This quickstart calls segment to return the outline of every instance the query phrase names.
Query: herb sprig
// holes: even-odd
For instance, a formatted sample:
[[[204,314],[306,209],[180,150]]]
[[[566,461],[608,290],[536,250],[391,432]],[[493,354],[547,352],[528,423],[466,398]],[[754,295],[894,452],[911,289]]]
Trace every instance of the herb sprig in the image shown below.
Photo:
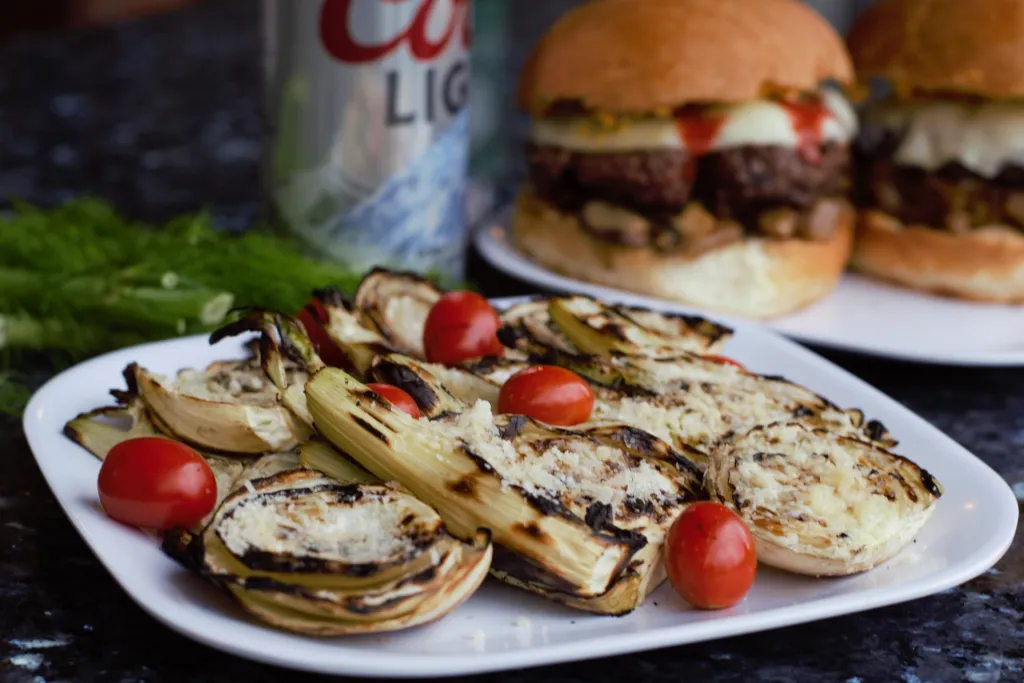
[[[129,221],[106,202],[82,197],[50,210],[15,202],[13,213],[0,217],[0,372],[17,367],[27,351],[57,366],[127,345],[212,329],[222,322],[232,306],[258,305],[285,311],[299,311],[314,289],[330,285],[351,293],[361,274],[311,257],[296,240],[258,229],[235,235],[215,229],[208,212],[182,216],[159,226]],[[25,398],[14,379],[0,378],[0,410],[15,410]]]

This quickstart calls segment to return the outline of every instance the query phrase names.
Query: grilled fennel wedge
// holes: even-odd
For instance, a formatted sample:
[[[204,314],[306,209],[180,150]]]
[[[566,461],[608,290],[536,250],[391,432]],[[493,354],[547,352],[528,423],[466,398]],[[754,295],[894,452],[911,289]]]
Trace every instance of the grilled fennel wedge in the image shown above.
[[[549,315],[547,298],[535,298],[511,306],[500,313],[501,327],[498,332],[499,339],[509,349],[532,355],[543,354],[550,350],[571,354],[579,354],[579,349],[556,326]]]
[[[697,388],[687,392],[659,393],[622,382],[602,382],[599,377],[590,376],[596,401],[592,420],[593,424],[622,423],[646,430],[667,441],[679,450],[686,451],[702,467],[706,461],[706,452],[725,430],[720,413],[713,400]],[[512,306],[502,314],[504,343],[513,347],[503,357],[489,357],[451,367],[423,362],[416,363],[416,367],[428,371],[454,396],[467,404],[483,399],[496,408],[500,386],[514,373],[545,359],[536,353],[573,355],[579,351],[558,329],[550,319],[547,299],[537,299]],[[426,415],[431,416],[453,408],[431,405],[432,392],[418,394],[416,371],[407,369],[408,364],[393,353],[396,349],[377,333],[362,326],[357,316],[339,294],[326,290],[320,298],[329,320],[327,331],[334,341],[353,360],[361,380],[382,382],[401,387],[412,395]],[[728,330],[698,318],[668,315],[624,307],[617,308],[647,322],[660,334],[684,334],[697,341],[687,342],[686,346],[702,348],[721,343],[729,334]]]
[[[603,323],[610,326],[602,334],[613,335],[616,321],[624,322],[639,333],[631,345],[622,344],[618,351],[629,354],[649,355],[653,350],[667,345],[671,348],[701,353],[717,353],[733,334],[731,329],[697,316],[661,312],[630,306],[601,303],[586,297],[578,296],[561,299],[537,298],[511,306],[501,313],[502,327],[499,331],[499,339],[508,347],[527,354],[541,355],[549,351],[572,354],[578,354],[586,350],[574,341],[551,315],[552,301],[562,301],[568,306],[578,309],[579,314],[585,316],[600,310],[604,317]]]
[[[611,360],[595,356],[581,356],[550,351],[542,357],[532,357],[529,361],[489,358],[465,365],[465,370],[500,387],[515,372],[538,362],[558,365],[574,370],[587,381],[594,395],[594,404],[591,416],[586,425],[621,423],[642,429],[667,442],[702,467],[706,464],[708,452],[728,429],[714,398],[699,386],[692,386],[683,391],[676,387],[662,387],[649,383],[645,384],[639,375],[630,382]]]
[[[717,354],[732,335],[733,330],[699,317],[657,312],[648,310],[608,304],[583,296],[555,297],[549,300],[548,313],[553,323],[581,352],[594,354],[648,357],[672,356],[682,352],[704,354]]]
[[[426,359],[423,343],[423,332],[427,316],[432,307],[444,293],[428,280],[416,274],[375,268],[366,275],[357,287],[354,298],[354,308],[363,326],[379,334],[392,349],[418,359]]]
[[[706,466],[709,452],[729,429],[712,396],[696,385],[685,391],[663,391],[625,382],[608,359],[587,357],[579,361],[587,364],[588,374],[583,375],[590,385],[595,398],[591,418],[578,427],[623,424],[646,431],[670,444],[702,471]],[[491,357],[468,363],[461,367],[446,367],[420,362],[394,353],[375,358],[367,373],[368,380],[390,384],[403,389],[414,399],[423,415],[432,417],[465,409],[452,404],[452,399],[468,404],[484,399],[496,411],[501,387],[513,373],[531,366],[531,362]],[[565,366],[572,366],[571,359],[579,356],[557,356]],[[549,353],[548,359],[557,358]],[[437,383],[444,387],[438,391]]]
[[[474,531],[468,544],[449,536],[437,512],[412,496],[383,484],[341,483],[318,472],[299,469],[248,482],[225,500],[201,534],[191,537],[180,535],[165,542],[165,550],[229,592],[251,614],[272,625],[294,632],[323,636],[392,631],[427,623],[445,616],[475,592],[487,574],[493,552],[487,531]]]
[[[337,290],[326,288],[315,293],[327,317],[323,328],[331,340],[342,350],[352,363],[354,369],[358,375],[363,375],[376,355],[399,352],[399,346],[391,344],[376,328],[364,324],[350,302]]]
[[[64,428],[64,434],[103,461],[112,447],[121,442],[140,437],[157,436],[167,438],[154,424],[148,415],[140,398],[136,397],[126,405],[104,408],[84,413],[69,421]],[[246,480],[264,477],[288,469],[298,467],[299,459],[297,451],[270,454],[253,460],[245,461],[212,453],[199,452],[214,473],[217,489],[217,497],[214,509],[239,485]],[[212,516],[212,512],[192,527],[192,532],[202,529]]]
[[[692,391],[698,386],[714,398],[729,429],[727,433],[741,434],[756,425],[795,419],[866,439],[884,447],[894,447],[896,442],[880,422],[867,419],[859,409],[841,409],[823,397],[782,377],[759,375],[728,363],[721,363],[685,348],[687,342],[650,326],[641,325],[605,304],[581,297],[553,298],[549,306],[552,318],[573,342],[587,353],[609,358],[616,371],[609,372],[608,363],[596,363],[586,358],[573,358],[560,354],[567,367],[592,378],[604,377],[604,381],[622,381],[665,396]]]
[[[909,460],[867,442],[794,423],[779,423],[758,427],[734,439],[713,458],[704,481],[713,498],[733,508],[752,530],[759,561],[788,571],[815,576],[849,575],[869,569],[894,556],[914,537],[933,512],[943,488],[928,472]]]
[[[348,456],[334,448],[330,443],[318,436],[314,436],[299,447],[298,463],[302,468],[318,471],[340,482],[349,483],[382,483],[379,479],[362,467]]]
[[[224,453],[254,455],[291,449],[310,434],[308,427],[280,402],[280,392],[266,377],[258,359],[215,362],[204,370],[184,369],[171,379],[149,372],[133,362],[123,371],[128,390],[114,393],[123,402],[139,395],[155,422],[170,435],[196,447]],[[289,367],[290,383],[302,384],[306,375],[295,367]]]
[[[716,404],[721,417],[719,438],[743,433],[756,425],[795,420],[869,440],[883,447],[892,447],[897,443],[878,420],[868,421],[859,409],[841,409],[825,398],[804,387],[777,376],[760,375],[735,365],[677,348],[650,336],[649,331],[620,316],[611,323],[604,304],[576,297],[569,299],[554,299],[551,303],[552,316],[561,322],[571,340],[592,356],[548,352],[548,359],[595,381],[621,388],[630,386],[672,402],[687,394],[698,407],[709,397]],[[716,427],[712,416],[708,414],[708,427],[713,435]],[[691,445],[707,449],[708,443],[699,441]]]
[[[610,588],[602,594],[592,597],[579,597],[560,589],[562,581],[541,568],[498,545],[495,550],[492,574],[500,580],[580,610],[603,614],[618,615],[626,614],[642,604],[647,595],[665,579],[662,557],[662,543],[649,543],[635,553],[626,568],[615,577]],[[427,417],[445,416],[466,408],[457,404],[455,399],[467,400],[468,396],[457,396],[457,392],[449,392],[451,385],[441,385],[430,371],[430,364],[420,363],[405,356],[391,355],[377,358],[370,373],[373,378],[401,387],[413,396],[422,414]],[[707,456],[691,451],[686,452],[688,462],[676,460],[680,468],[689,472],[694,485],[700,478],[700,468]],[[488,359],[488,366],[493,368],[495,361],[503,366],[516,364],[503,359]],[[650,438],[641,432],[634,430],[634,436],[638,439]],[[470,374],[470,380],[483,381]],[[471,382],[463,382],[460,386],[471,386]],[[496,395],[498,386],[491,385]],[[699,488],[693,485],[693,490],[699,492]],[[468,370],[459,370],[468,375]]]
[[[530,564],[552,589],[573,597],[588,598],[604,594],[643,547],[661,544],[670,522],[686,503],[697,498],[702,491],[692,466],[665,443],[640,430],[619,426],[575,430],[550,428],[522,416],[492,415],[489,405],[481,400],[464,412],[431,420],[411,418],[340,370],[326,368],[312,377],[306,387],[308,405],[321,434],[381,479],[397,481],[437,509],[454,535],[465,538],[480,526],[491,529],[496,543]]]

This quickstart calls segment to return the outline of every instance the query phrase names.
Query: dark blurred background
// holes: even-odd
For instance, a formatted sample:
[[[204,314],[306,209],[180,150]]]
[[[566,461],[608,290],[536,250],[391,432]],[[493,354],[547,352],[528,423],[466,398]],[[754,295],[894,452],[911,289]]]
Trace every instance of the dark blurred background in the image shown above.
[[[219,51],[259,54],[258,0],[231,3],[223,0],[5,0],[0,45],[15,43],[1,53],[0,112],[8,125],[0,126],[0,206],[12,195],[46,206],[68,199],[66,176],[74,176],[78,189],[109,200],[128,215],[157,220],[196,209],[197,202],[211,203],[222,221],[239,228],[256,218],[259,149],[252,141],[259,138],[259,64],[219,59]],[[585,0],[474,0],[474,40],[472,51],[473,186],[471,215],[481,213],[508,195],[499,189],[513,187],[518,176],[524,120],[515,112],[512,97],[517,74],[533,42],[566,9]],[[177,12],[189,6],[204,16],[201,33],[194,30],[198,22],[183,23],[178,44],[163,38],[147,46],[145,30],[127,30],[121,25],[148,15]],[[843,32],[871,0],[807,0]],[[205,166],[216,170],[205,197],[189,196],[195,184],[182,176]],[[81,33],[80,60],[67,60],[67,40],[77,41]],[[54,44],[53,60],[40,60],[39,40]],[[253,102],[249,110],[227,104],[238,97]],[[131,154],[145,150],[133,164],[119,155]],[[179,113],[194,107],[187,123]],[[19,43],[31,59],[20,60]],[[216,144],[197,144],[197,139],[216,140]],[[89,187],[81,187],[82,175],[89,177]],[[102,102],[95,100],[97,89],[105,95]],[[231,63],[231,73],[218,70]]]
[[[4,21],[0,23],[0,41],[7,41],[19,35],[71,29],[96,25],[152,13],[178,9],[197,0],[6,0],[4,4]]]

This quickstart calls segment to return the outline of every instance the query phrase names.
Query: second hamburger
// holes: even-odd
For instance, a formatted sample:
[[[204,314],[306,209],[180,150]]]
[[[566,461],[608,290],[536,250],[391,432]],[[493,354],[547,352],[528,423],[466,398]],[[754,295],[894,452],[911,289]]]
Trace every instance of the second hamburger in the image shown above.
[[[880,0],[861,14],[849,37],[850,50],[863,80],[874,79],[888,84],[890,93],[865,107],[861,134],[855,146],[861,172],[861,212],[853,265],[865,273],[917,289],[969,299],[1007,303],[1024,302],[1024,0]]]

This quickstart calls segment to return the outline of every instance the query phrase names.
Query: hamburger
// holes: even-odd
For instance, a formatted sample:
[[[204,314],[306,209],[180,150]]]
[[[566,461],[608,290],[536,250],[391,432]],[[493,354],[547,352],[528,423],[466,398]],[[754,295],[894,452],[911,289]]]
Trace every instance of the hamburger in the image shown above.
[[[870,101],[864,109],[860,134],[853,147],[858,168],[858,238],[853,259],[853,267],[867,274],[918,289],[969,299],[998,302],[1024,302],[1024,1],[1014,0],[882,0],[861,14],[847,39],[860,80],[884,84],[889,93]]]
[[[567,13],[550,28],[533,49],[519,82],[518,102],[531,119],[526,151],[527,181],[516,202],[512,229],[515,246],[543,266],[579,279],[742,316],[765,318],[787,313],[825,296],[835,285],[850,257],[855,213],[846,198],[849,181],[849,146],[858,128],[853,110],[838,92],[823,85],[852,81],[852,67],[843,41],[820,15],[796,0],[592,0]]]

